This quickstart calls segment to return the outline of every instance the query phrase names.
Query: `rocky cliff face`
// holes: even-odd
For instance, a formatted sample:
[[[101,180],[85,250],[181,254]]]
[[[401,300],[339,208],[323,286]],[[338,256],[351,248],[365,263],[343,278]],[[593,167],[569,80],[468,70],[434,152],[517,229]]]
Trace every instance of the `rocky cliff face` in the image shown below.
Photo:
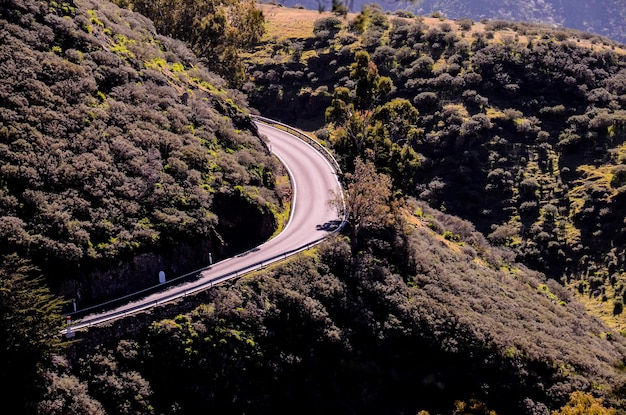
[[[81,274],[79,279],[65,280],[59,292],[66,298],[74,298],[79,309],[91,306],[154,287],[159,284],[159,272],[164,271],[167,281],[208,265],[208,250],[201,242],[192,245],[188,243],[172,245],[168,251],[144,253],[127,260],[121,260],[109,267],[92,269],[89,273]]]

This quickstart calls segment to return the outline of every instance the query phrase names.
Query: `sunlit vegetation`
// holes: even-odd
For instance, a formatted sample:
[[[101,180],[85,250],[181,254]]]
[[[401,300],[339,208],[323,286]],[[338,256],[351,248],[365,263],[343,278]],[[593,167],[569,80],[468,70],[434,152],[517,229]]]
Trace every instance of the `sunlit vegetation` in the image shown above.
[[[275,218],[284,209],[282,196],[277,193],[274,180],[284,173],[254,129],[243,95],[227,89],[225,81],[207,70],[182,42],[156,35],[151,22],[144,17],[107,3],[85,1],[69,4],[20,2],[1,10],[3,40],[0,49],[3,71],[0,114],[0,254],[16,254],[33,260],[51,284],[70,298],[78,298],[87,303],[152,284],[157,267],[167,266],[180,273],[208,264],[208,251],[219,257],[252,246],[273,234],[277,225]],[[183,247],[181,240],[199,247],[188,248],[186,261],[175,266],[167,257]],[[245,220],[223,219],[227,211],[243,215]],[[240,226],[248,230],[246,238],[236,234]],[[112,271],[111,264],[128,264]]]
[[[555,37],[560,40],[569,35],[567,28],[574,28],[592,33],[582,33],[585,37],[592,38],[597,37],[594,33],[600,33],[620,42],[626,41],[626,33],[623,26],[618,23],[626,18],[626,8],[623,3],[618,0],[608,0],[601,3],[583,0],[573,0],[563,3],[557,0],[550,0],[539,2],[531,2],[511,0],[503,0],[496,3],[486,0],[477,0],[470,2],[458,0],[419,0],[418,13],[427,14],[434,10],[439,11],[442,15],[450,18],[469,17],[479,20],[485,15],[496,21],[501,25],[519,25],[514,22],[533,22],[542,21],[561,28],[555,30]],[[532,27],[532,24],[525,24]]]
[[[157,0],[115,0],[116,4],[133,9],[151,19],[159,33],[186,42],[209,69],[217,73],[230,82],[231,86],[240,86],[245,76],[245,71],[239,55],[244,50],[249,48],[262,38],[265,29],[263,13],[252,0],[241,1],[223,0],[177,0],[173,1]]]
[[[244,86],[252,101],[263,113],[317,131],[318,136],[331,144],[344,167],[350,169],[355,158],[370,155],[380,171],[390,175],[396,187],[439,208],[472,221],[492,242],[514,249],[518,259],[600,302],[611,304],[622,296],[616,287],[625,267],[623,188],[624,108],[626,63],[623,46],[606,40],[592,41],[593,35],[525,22],[448,20],[441,16],[422,17],[403,13],[385,13],[373,4],[351,19],[319,16],[313,27],[334,27],[299,40],[302,56],[315,50],[315,57],[304,60],[283,62],[282,56],[293,56],[290,49],[276,50],[273,62],[250,57],[250,82]],[[611,312],[602,313],[619,331],[626,325]],[[287,46],[293,40],[282,38],[276,42]],[[295,109],[292,113],[280,111],[285,105]],[[303,93],[324,90],[325,94]]]
[[[126,402],[140,395],[149,398],[149,391],[140,384],[121,393],[116,409],[96,398],[63,367],[58,334],[65,320],[60,313],[70,311],[70,298],[79,308],[155,284],[154,275],[162,268],[175,275],[206,266],[210,252],[216,260],[260,243],[275,233],[288,202],[289,184],[274,182],[285,174],[255,131],[244,96],[227,88],[227,81],[208,71],[199,58],[180,41],[158,35],[151,20],[107,2],[85,1],[65,2],[11,1],[0,9],[0,64],[3,74],[0,86],[0,230],[2,334],[2,378],[12,380],[4,389],[5,410],[12,413],[102,413],[102,407],[124,414]],[[112,381],[105,376],[106,369],[91,361],[89,371],[94,387],[116,400],[116,382],[135,382],[134,377]],[[149,405],[130,405],[141,413],[150,413]],[[64,386],[72,389],[64,398],[58,395]],[[37,398],[43,399],[36,411]]]
[[[620,0],[604,0],[600,2],[592,0],[570,0],[566,2],[559,0],[543,0],[539,2],[514,0],[475,0],[471,1],[459,0],[413,0],[405,2],[392,1],[378,2],[386,11],[406,17],[413,15],[420,15],[441,20],[455,19],[459,26],[451,24],[452,28],[457,27],[466,33],[485,23],[492,27],[510,27],[519,28],[524,27],[531,31],[552,32],[556,39],[563,40],[569,37],[582,37],[595,45],[604,43],[608,45],[626,41],[626,31],[621,23],[626,19],[626,5]],[[291,7],[301,4],[314,9],[320,7],[328,11],[337,9],[338,5],[347,5],[352,12],[358,12],[373,3],[367,0],[319,0],[315,2],[300,2],[296,0],[282,0],[280,4]],[[274,0],[269,0],[269,4],[276,4]],[[523,32],[518,29],[516,31],[523,36]],[[578,29],[573,36],[572,29]]]
[[[406,11],[389,14],[372,5],[358,14],[328,13],[294,20],[293,38],[263,37],[257,25],[244,37],[246,16],[261,19],[252,2],[126,2],[123,9],[105,1],[41,2],[15,0],[0,10],[0,66],[7,75],[0,80],[0,284],[3,376],[16,379],[5,407],[12,413],[60,414],[335,413],[520,415],[613,414],[624,412],[626,340],[622,334],[626,289],[624,227],[626,65],[620,47],[594,42],[580,33],[525,23],[449,21],[441,13],[425,18]],[[270,238],[285,221],[291,192],[288,177],[255,132],[245,94],[227,88],[231,83],[208,71],[204,60],[215,56],[238,77],[247,68],[242,89],[263,114],[298,124],[335,152],[345,193],[333,198],[348,220],[343,232],[298,256],[172,304],[76,334],[73,342],[65,345],[57,335],[69,303],[54,293],[87,302],[144,287],[164,264],[181,271],[207,262],[208,253],[225,256]],[[166,13],[154,22],[128,9],[142,6]],[[589,313],[590,304],[601,306],[609,326]],[[256,53],[227,57],[256,44]]]

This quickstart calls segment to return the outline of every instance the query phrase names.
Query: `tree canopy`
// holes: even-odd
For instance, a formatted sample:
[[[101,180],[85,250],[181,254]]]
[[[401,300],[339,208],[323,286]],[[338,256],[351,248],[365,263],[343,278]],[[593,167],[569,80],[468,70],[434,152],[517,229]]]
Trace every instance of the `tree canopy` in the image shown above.
[[[187,42],[192,50],[200,57],[210,69],[220,74],[235,87],[241,86],[245,76],[243,65],[238,55],[241,50],[249,48],[260,40],[264,32],[264,16],[256,6],[254,0],[116,0],[117,4],[127,6],[152,19],[157,30],[162,34]]]
[[[361,231],[377,227],[384,227],[390,219],[390,199],[392,195],[390,177],[376,172],[376,167],[371,161],[358,158],[355,161],[354,171],[346,173],[344,180],[345,188],[344,194],[336,195],[330,202],[340,210],[345,209],[345,215],[350,228],[352,242],[355,249],[358,245]]]

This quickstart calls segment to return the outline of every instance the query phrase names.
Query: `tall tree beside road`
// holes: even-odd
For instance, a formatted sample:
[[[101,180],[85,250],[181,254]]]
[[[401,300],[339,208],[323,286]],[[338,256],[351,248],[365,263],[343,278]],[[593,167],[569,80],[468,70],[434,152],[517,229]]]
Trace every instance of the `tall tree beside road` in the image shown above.
[[[354,172],[345,174],[345,202],[346,216],[350,227],[352,248],[352,253],[356,256],[361,231],[365,229],[371,229],[383,226],[389,221],[391,210],[389,203],[392,185],[390,177],[384,174],[377,173],[375,165],[370,161],[356,158]],[[339,210],[345,208],[341,195],[334,195],[330,203]]]

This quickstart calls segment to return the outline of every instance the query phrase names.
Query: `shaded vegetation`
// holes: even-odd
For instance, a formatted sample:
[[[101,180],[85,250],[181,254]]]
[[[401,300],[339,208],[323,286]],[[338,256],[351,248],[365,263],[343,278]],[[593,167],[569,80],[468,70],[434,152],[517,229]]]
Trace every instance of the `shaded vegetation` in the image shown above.
[[[134,317],[134,324],[115,324],[107,328],[90,330],[72,350],[80,379],[110,412],[121,398],[105,398],[90,374],[95,365],[110,367],[109,379],[129,379],[127,374],[141,372],[141,382],[149,382],[152,393],[148,400],[156,412],[191,414],[201,410],[234,413],[268,413],[286,409],[308,414],[322,413],[455,413],[547,414],[569,403],[571,392],[578,390],[579,402],[603,399],[603,408],[622,408],[622,389],[626,376],[622,370],[626,341],[598,323],[566,289],[538,273],[512,263],[509,251],[490,247],[486,239],[467,222],[431,209],[421,201],[396,204],[386,226],[364,226],[358,255],[354,259],[348,238],[340,237],[325,243],[321,248],[257,274],[216,288],[197,298],[198,308],[187,304],[154,311],[162,318],[149,315]],[[114,332],[119,340],[104,341]]]
[[[54,295],[46,286],[39,272],[29,261],[13,255],[0,257],[0,333],[0,348],[1,354],[0,377],[6,380],[0,394],[4,403],[3,408],[8,413],[23,413],[26,407],[31,409],[40,397],[45,387],[44,379],[38,375],[51,366],[52,355],[60,352],[64,344],[58,335],[64,322],[61,313],[64,302]]]

